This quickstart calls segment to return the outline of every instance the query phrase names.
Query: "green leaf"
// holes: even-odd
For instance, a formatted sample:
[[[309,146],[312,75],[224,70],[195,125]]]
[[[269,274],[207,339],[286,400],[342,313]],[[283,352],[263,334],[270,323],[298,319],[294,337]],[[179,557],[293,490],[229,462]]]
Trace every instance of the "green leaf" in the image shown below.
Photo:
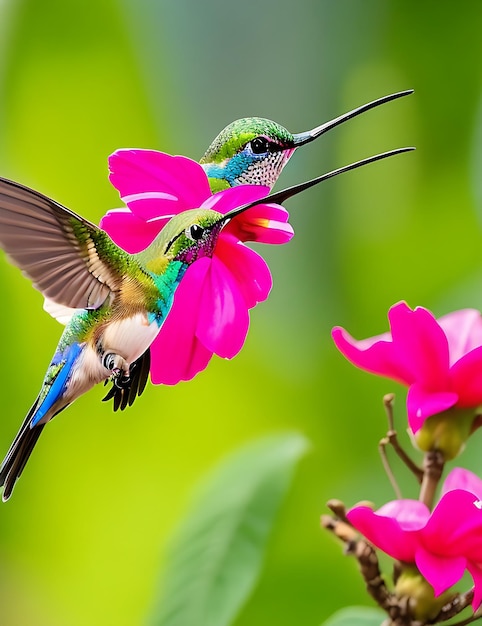
[[[322,624],[322,626],[380,626],[387,616],[382,610],[378,609],[361,606],[353,606],[338,611]]]
[[[165,577],[164,592],[150,623],[156,626],[226,626],[231,624],[252,590],[260,573],[267,540],[282,499],[288,489],[295,465],[307,446],[306,440],[299,434],[289,433],[260,439],[236,451],[217,467],[203,483],[193,506],[181,527],[173,545]]]

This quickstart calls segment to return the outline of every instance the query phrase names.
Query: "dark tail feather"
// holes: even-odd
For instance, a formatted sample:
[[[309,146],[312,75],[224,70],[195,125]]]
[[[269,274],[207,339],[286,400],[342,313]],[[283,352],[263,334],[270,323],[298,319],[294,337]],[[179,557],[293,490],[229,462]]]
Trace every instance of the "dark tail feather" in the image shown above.
[[[122,376],[112,381],[112,387],[103,399],[104,402],[113,399],[113,410],[116,411],[120,408],[121,412],[128,406],[132,405],[136,398],[142,394],[147,384],[150,368],[150,349],[148,348],[139,358],[130,365],[130,376],[126,378]],[[109,382],[107,379],[104,384]]]
[[[23,470],[42,431],[45,424],[38,424],[34,428],[30,428],[31,420],[37,407],[37,400],[30,410],[23,423],[4,460],[0,468],[0,487],[4,487],[2,498],[4,501],[8,500],[12,493],[14,487]]]

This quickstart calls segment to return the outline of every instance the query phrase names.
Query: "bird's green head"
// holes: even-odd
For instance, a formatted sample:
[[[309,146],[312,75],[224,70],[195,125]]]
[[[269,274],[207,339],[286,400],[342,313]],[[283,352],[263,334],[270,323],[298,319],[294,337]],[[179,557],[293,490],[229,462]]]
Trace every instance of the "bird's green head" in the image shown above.
[[[164,253],[167,258],[180,261],[188,265],[200,258],[207,256],[212,256],[216,241],[226,221],[221,213],[207,209],[195,209],[186,211],[173,217],[164,230],[168,229],[166,234],[168,238]]]
[[[166,224],[151,245],[145,250],[136,256],[146,268],[156,274],[161,274],[170,261],[180,261],[188,266],[198,259],[207,256],[212,256],[218,236],[228,219],[220,213],[209,209],[191,209],[176,215]]]
[[[214,140],[200,161],[210,179],[211,186],[214,191],[241,184],[257,184],[272,187],[294,151],[295,147],[295,140],[293,135],[282,126],[273,121],[257,117],[238,119],[228,125]]]
[[[292,134],[285,128],[277,123],[267,119],[256,117],[244,118],[234,121],[221,131],[212,143],[200,161],[210,181],[211,190],[216,191],[241,184],[262,185],[272,188],[285,165],[298,147],[311,142],[331,129],[364,112],[398,98],[410,94],[412,90],[408,90],[383,97],[356,108],[307,132]]]

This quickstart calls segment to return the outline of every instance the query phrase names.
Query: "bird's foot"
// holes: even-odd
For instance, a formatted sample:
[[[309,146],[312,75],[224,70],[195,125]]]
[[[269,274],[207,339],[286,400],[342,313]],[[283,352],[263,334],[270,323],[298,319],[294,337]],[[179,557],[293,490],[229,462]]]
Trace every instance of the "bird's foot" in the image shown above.
[[[127,388],[130,384],[131,379],[128,372],[124,370],[120,369],[114,369],[109,379],[117,388],[122,389]]]

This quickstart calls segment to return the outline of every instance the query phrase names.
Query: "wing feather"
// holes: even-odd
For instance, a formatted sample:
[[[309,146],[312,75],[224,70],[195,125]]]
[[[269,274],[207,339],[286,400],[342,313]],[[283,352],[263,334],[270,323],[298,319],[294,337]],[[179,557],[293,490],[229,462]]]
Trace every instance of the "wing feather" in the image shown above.
[[[72,308],[98,308],[114,292],[118,291],[129,256],[114,244],[107,234],[96,226],[48,197],[12,181],[0,178],[0,245],[11,259],[32,281],[35,287],[46,297],[60,305]],[[116,262],[115,268],[110,260],[114,255]]]

